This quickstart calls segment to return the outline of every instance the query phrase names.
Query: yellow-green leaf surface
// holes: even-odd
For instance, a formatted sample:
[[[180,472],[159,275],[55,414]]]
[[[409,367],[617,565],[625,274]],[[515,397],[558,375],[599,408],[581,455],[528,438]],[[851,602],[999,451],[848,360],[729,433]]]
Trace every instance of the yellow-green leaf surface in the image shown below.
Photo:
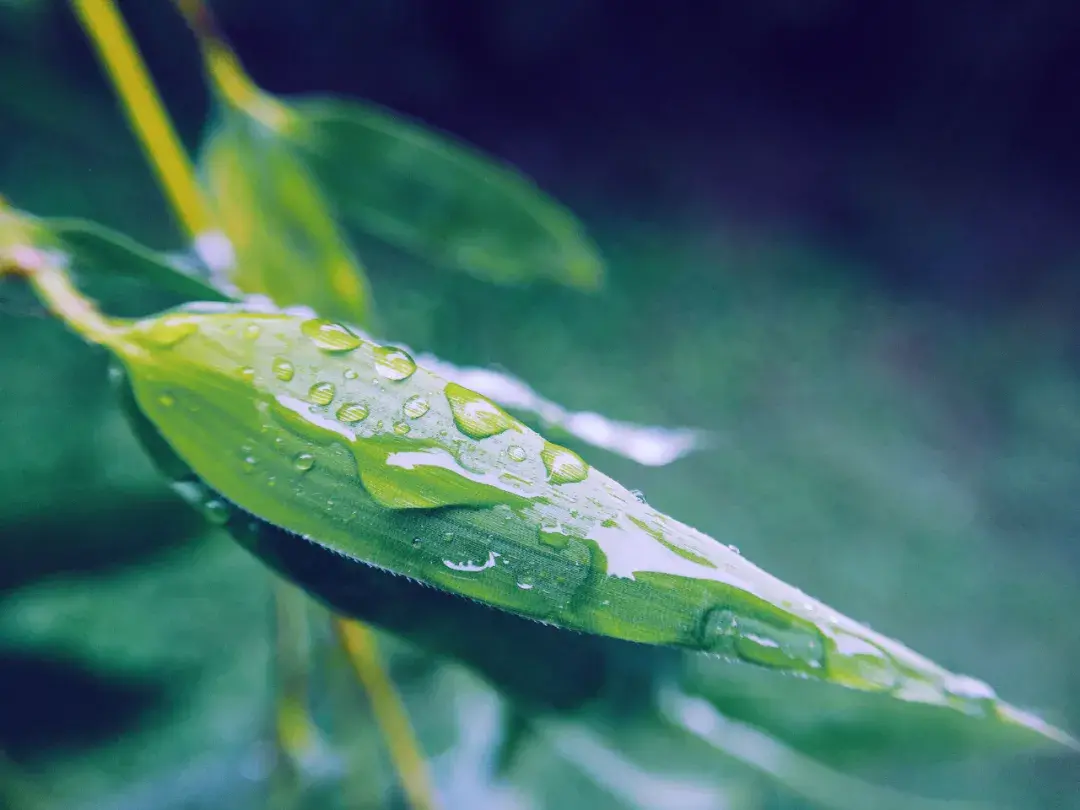
[[[237,111],[226,110],[219,125],[212,131],[202,149],[201,170],[215,206],[221,226],[236,256],[223,271],[233,286],[246,294],[264,294],[281,306],[305,305],[328,317],[365,324],[370,320],[371,296],[362,266],[338,226],[331,206],[292,145],[266,125]]]
[[[290,103],[286,135],[301,151],[307,163],[346,223],[435,264],[460,269],[490,280],[516,283],[542,278],[582,288],[594,288],[602,281],[603,265],[599,253],[576,218],[519,171],[454,138],[367,103],[332,99],[305,99]]]
[[[138,406],[177,454],[212,489],[251,514],[343,556],[555,626],[632,641],[701,650],[806,677],[1020,725],[1065,742],[1065,735],[1001,701],[986,683],[949,672],[898,643],[867,628],[757,568],[733,549],[654,509],[571,451],[546,441],[485,398],[419,367],[403,349],[373,343],[332,322],[242,311],[222,305],[173,312],[127,326],[112,347],[125,365]]]

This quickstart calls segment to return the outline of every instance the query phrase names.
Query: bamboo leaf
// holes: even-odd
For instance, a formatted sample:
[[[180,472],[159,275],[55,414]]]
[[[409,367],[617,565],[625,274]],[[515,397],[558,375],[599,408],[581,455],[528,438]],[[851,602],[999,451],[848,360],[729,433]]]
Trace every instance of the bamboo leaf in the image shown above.
[[[570,451],[546,441],[485,398],[419,367],[403,350],[370,342],[331,322],[262,313],[178,311],[129,325],[112,344],[128,372],[137,405],[176,453],[211,490],[258,518],[335,553],[342,567],[365,563],[541,622],[623,640],[701,650],[804,677],[1023,726],[1056,741],[1074,746],[1070,737],[1005,703],[984,682],[949,672],[893,640],[878,634],[756,567],[735,550],[653,509]],[[303,583],[319,595],[319,582]]]

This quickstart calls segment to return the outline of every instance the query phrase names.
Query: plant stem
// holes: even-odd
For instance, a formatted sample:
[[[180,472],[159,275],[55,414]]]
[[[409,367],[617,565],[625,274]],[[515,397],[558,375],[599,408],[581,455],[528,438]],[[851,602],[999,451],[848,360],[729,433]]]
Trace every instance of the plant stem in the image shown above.
[[[344,648],[359,679],[370,696],[375,717],[381,728],[394,764],[411,807],[415,810],[435,810],[438,806],[433,790],[425,759],[413,732],[406,710],[401,699],[381,662],[374,630],[358,622],[338,617],[335,623]]]
[[[104,67],[114,86],[128,120],[176,215],[192,240],[213,231],[213,215],[197,183],[191,165],[129,31],[113,0],[69,0],[84,31],[93,44]]]

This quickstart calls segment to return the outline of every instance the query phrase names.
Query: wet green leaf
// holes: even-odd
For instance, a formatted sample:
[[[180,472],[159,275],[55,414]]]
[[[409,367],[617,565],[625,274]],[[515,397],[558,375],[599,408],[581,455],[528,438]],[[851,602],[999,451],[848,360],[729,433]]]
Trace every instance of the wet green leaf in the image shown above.
[[[293,146],[274,130],[240,112],[226,109],[204,144],[200,167],[228,242],[221,245],[222,255],[210,260],[235,289],[244,293],[266,295],[280,306],[305,305],[328,317],[367,325],[371,314],[371,295],[363,268],[337,225],[331,206]]]
[[[1024,726],[1062,742],[1071,742],[1064,734],[1000,700],[988,684],[947,671],[896,642],[866,628],[754,566],[735,550],[653,509],[567,449],[551,444],[479,395],[451,385],[415,363],[405,352],[357,337],[355,348],[320,345],[310,319],[222,309],[177,311],[130,325],[117,345],[139,407],[180,458],[225,502],[205,507],[228,521],[228,503],[339,555],[343,568],[361,562],[542,622],[617,639],[700,650],[801,676]]]

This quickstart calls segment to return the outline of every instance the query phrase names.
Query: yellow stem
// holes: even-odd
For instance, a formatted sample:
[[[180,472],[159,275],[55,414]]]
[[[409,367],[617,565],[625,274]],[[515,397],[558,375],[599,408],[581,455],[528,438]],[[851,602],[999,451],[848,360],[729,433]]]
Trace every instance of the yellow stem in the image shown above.
[[[202,54],[207,73],[216,91],[228,107],[242,111],[272,130],[280,132],[287,127],[290,118],[286,108],[270,95],[262,91],[249,77],[225,38],[209,6],[202,0],[173,0],[174,4],[196,37]]]
[[[337,618],[336,626],[344,648],[359,679],[370,696],[374,714],[386,740],[391,758],[399,775],[409,803],[414,810],[434,810],[438,807],[425,760],[414,734],[404,705],[380,660],[374,632],[366,625],[343,618]]]
[[[129,31],[113,0],[70,0],[72,7],[113,83],[125,113],[145,155],[152,167],[181,224],[193,240],[213,229],[213,216],[196,180],[191,163],[183,148]]]

